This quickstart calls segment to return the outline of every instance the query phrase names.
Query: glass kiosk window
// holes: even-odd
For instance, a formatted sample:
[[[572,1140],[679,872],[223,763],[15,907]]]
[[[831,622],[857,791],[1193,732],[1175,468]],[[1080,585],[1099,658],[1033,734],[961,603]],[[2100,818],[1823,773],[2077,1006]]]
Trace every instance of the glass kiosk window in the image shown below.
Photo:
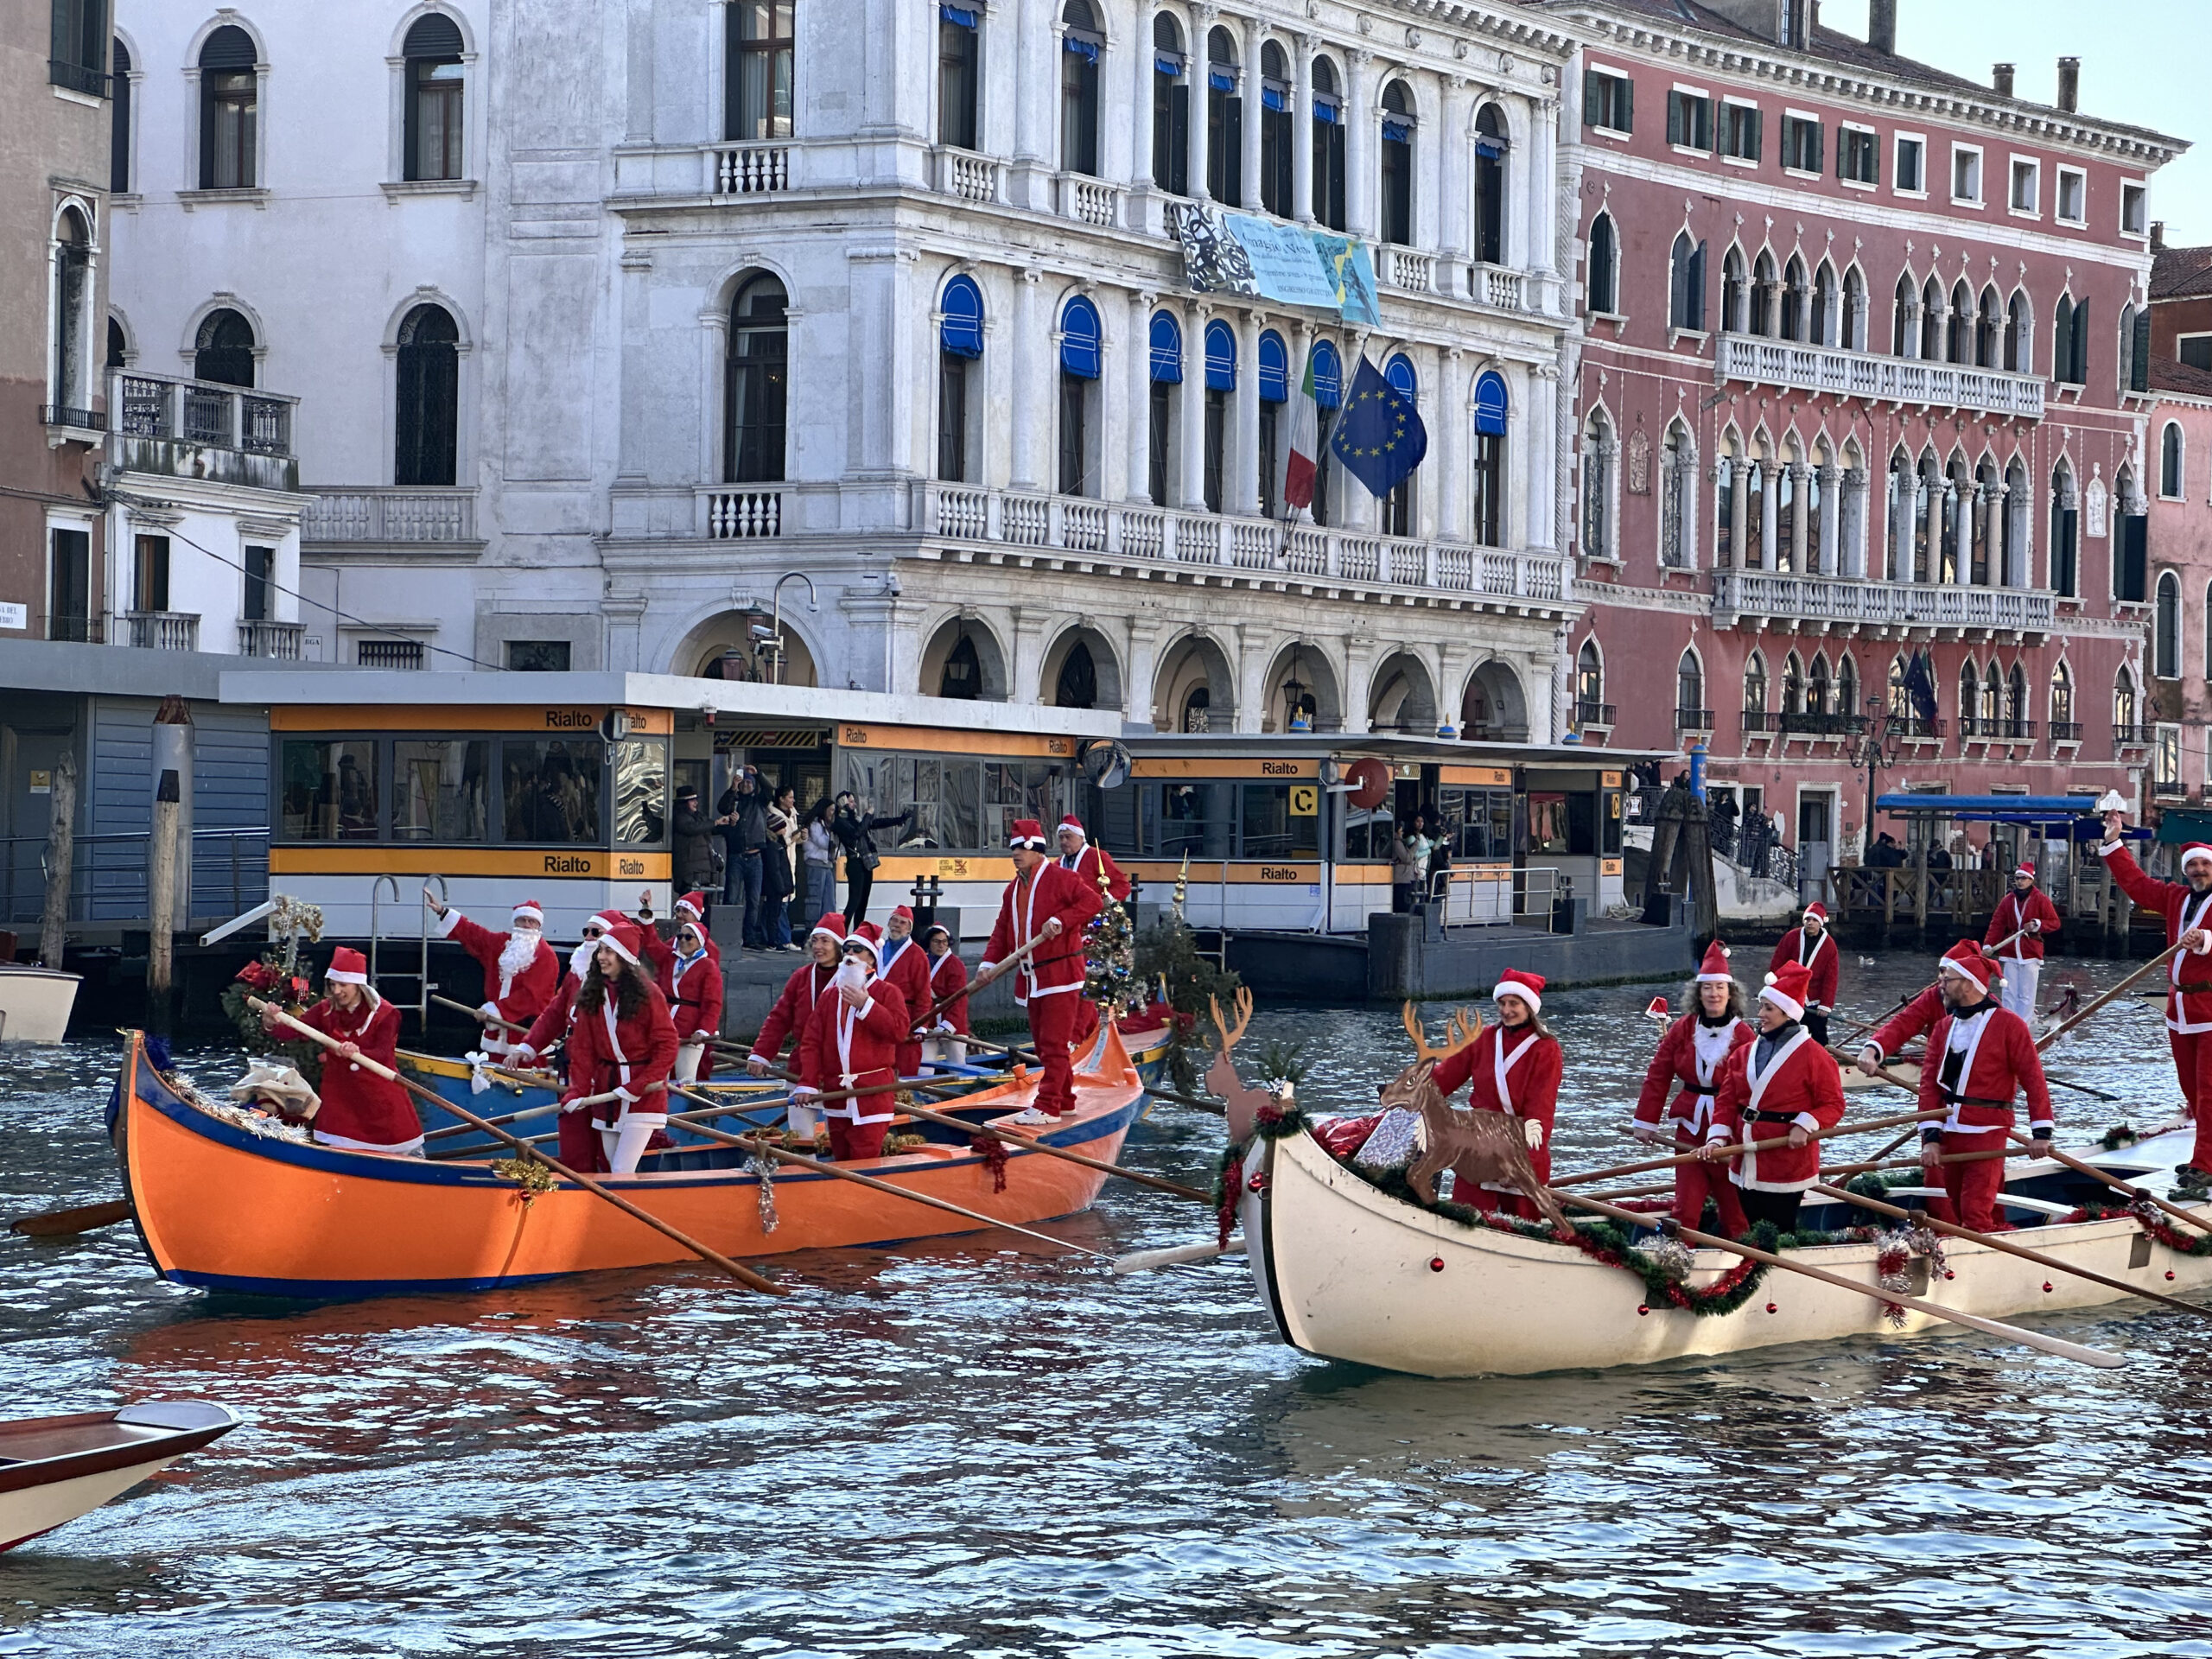
[[[505,840],[510,842],[598,844],[601,836],[601,782],[605,762],[604,746],[596,740],[563,738],[530,741],[506,741],[501,747]]]
[[[448,844],[481,842],[486,839],[490,742],[479,739],[399,739],[393,742],[394,791],[391,839]]]
[[[668,766],[666,742],[659,740],[626,740],[614,746],[614,842],[619,845],[658,845],[664,840],[668,819]]]
[[[281,823],[283,839],[295,842],[376,841],[378,836],[379,792],[377,743],[368,739],[326,740],[287,739],[281,747]]]

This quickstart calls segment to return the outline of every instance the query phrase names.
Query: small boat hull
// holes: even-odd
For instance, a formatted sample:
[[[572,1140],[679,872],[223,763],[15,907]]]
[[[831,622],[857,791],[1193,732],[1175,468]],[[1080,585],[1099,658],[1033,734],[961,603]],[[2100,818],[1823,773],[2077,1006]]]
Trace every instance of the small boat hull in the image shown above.
[[[81,979],[78,975],[29,964],[0,963],[0,1042],[62,1043]]]
[[[238,1426],[239,1419],[223,1407],[199,1402],[153,1402],[124,1409],[0,1422],[0,1550],[9,1549],[88,1513]]]

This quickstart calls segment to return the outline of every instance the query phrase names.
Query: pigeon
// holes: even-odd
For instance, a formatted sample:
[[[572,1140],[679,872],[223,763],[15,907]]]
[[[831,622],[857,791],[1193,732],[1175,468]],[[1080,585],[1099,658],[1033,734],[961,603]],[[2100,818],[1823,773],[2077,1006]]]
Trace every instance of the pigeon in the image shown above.
[[[1859,966],[1865,968],[1872,968],[1878,965],[1876,959],[1869,957],[1861,956],[1857,958]]]

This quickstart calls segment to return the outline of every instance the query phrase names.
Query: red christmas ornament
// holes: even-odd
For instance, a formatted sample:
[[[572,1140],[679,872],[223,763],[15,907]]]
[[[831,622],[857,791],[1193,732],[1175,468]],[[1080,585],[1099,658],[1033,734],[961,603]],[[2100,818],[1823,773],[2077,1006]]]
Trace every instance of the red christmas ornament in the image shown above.
[[[1263,1192],[1265,1186],[1265,1177],[1263,1173],[1256,1173],[1249,1178],[1247,1185],[1249,1191],[1255,1193]]]
[[[2053,1284],[2050,1281],[2044,1281],[2043,1287],[2044,1291],[2048,1294],[2052,1292],[2054,1288]]]
[[[2164,1276],[2167,1281],[2171,1281],[2174,1280],[2176,1276],[2175,1273],[2171,1270],[2167,1270]]]
[[[1639,1305],[1637,1311],[1639,1316],[1648,1316],[1650,1311],[1649,1305]]]
[[[1770,1314],[1776,1313],[1778,1310],[1777,1303],[1770,1301],[1766,1306],[1766,1311]]]
[[[1955,1278],[1955,1270],[1947,1268],[1944,1273],[1944,1276],[1946,1280],[1952,1280]]]
[[[1440,1256],[1431,1257],[1428,1264],[1430,1270],[1434,1273],[1441,1273],[1445,1268],[1444,1259]]]

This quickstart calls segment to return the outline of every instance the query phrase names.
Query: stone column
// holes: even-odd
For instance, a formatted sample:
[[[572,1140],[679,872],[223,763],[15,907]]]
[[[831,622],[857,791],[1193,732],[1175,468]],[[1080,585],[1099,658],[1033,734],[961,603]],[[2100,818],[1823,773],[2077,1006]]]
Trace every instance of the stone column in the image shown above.
[[[1295,219],[1302,223],[1312,223],[1313,172],[1312,156],[1313,116],[1312,62],[1313,38],[1302,33],[1294,35],[1294,85],[1291,123],[1294,172],[1292,207]]]
[[[1472,83],[1464,75],[1444,76],[1437,134],[1439,181],[1434,241],[1441,259],[1453,267],[1452,274],[1439,278],[1439,292],[1455,295],[1461,292],[1471,253],[1470,222],[1471,219],[1471,103],[1468,94]]]
[[[1153,292],[1139,290],[1129,295],[1128,318],[1129,343],[1125,370],[1125,402],[1127,408],[1125,499],[1134,504],[1148,505],[1149,441],[1149,321],[1156,297]]]
[[[1268,714],[1265,677],[1272,652],[1268,644],[1268,630],[1260,625],[1238,623],[1224,632],[1236,641],[1236,657],[1230,667],[1237,688],[1234,724],[1236,733],[1256,734],[1262,730],[1262,722]]]
[[[1224,492],[1224,511],[1234,515],[1255,518],[1260,512],[1258,474],[1260,410],[1258,346],[1260,329],[1257,314],[1248,310],[1232,321],[1237,343],[1236,379],[1231,404],[1232,421]],[[1287,432],[1279,429],[1278,442],[1284,441]]]
[[[1748,545],[1746,537],[1748,520],[1749,480],[1748,462],[1741,456],[1732,460],[1730,487],[1732,556],[1736,567],[1740,569],[1758,569],[1758,550]]]
[[[1261,67],[1261,51],[1264,31],[1257,17],[1249,17],[1243,20],[1240,92],[1243,103],[1240,154],[1242,206],[1254,212],[1262,211],[1260,182],[1264,88]]]
[[[1459,348],[1448,346],[1440,350],[1433,417],[1427,419],[1431,454],[1426,467],[1433,477],[1436,509],[1430,534],[1433,539],[1463,543],[1467,537],[1465,490],[1470,467],[1472,426],[1464,377],[1463,353]]]
[[[1516,190],[1528,202],[1530,231],[1529,245],[1523,254],[1523,264],[1531,270],[1557,276],[1560,267],[1558,226],[1558,199],[1555,183],[1560,100],[1552,97],[1534,100],[1530,148],[1535,158],[1528,177]],[[1561,284],[1546,283],[1548,294],[1561,293]]]
[[[1808,482],[1813,469],[1801,461],[1788,463],[1794,499],[1791,531],[1790,568],[1794,573],[1802,575],[1808,572],[1808,555],[1810,527],[1808,519]]]
[[[1532,368],[1527,385],[1529,413],[1522,441],[1529,445],[1529,465],[1525,473],[1525,503],[1521,508],[1523,533],[1511,543],[1533,551],[1552,551],[1558,544],[1555,524],[1556,498],[1553,488],[1559,383],[1557,364],[1545,361]],[[1509,488],[1509,505],[1514,493]]]
[[[1127,399],[1113,392],[1116,372],[1123,373],[1122,362],[1138,341],[1117,332],[1108,297],[1101,293],[1092,296],[1100,313],[1103,338],[1097,395],[1099,428],[1097,498],[1103,502],[1122,499],[1127,488],[1123,475],[1128,449],[1128,433],[1131,422],[1141,420],[1141,404],[1133,409]]]
[[[1188,126],[1189,183],[1191,199],[1205,203],[1212,200],[1207,187],[1211,61],[1208,55],[1207,35],[1220,15],[1217,5],[1206,4],[1198,7],[1193,17],[1187,68],[1191,104]]]
[[[1123,661],[1123,717],[1128,723],[1150,728],[1154,721],[1154,680],[1157,671],[1155,650],[1159,622],[1156,613],[1141,613],[1128,619],[1128,649]]]
[[[1156,54],[1148,24],[1130,37],[1135,86],[1130,126],[1132,146],[1130,187],[1134,197],[1152,189],[1154,82]],[[1144,224],[1142,211],[1133,206],[1128,222],[1134,228]]]
[[[1040,352],[1050,352],[1054,343],[1045,337],[1039,289],[1042,272],[1032,266],[1016,270],[1012,399],[1011,488],[1033,492],[1040,487],[1039,464],[1040,429],[1052,426],[1052,408],[1044,395],[1050,382],[1049,360],[1040,360]]]
[[[1931,482],[1923,521],[1927,539],[1929,568],[1926,579],[1932,583],[1940,582],[1942,519],[1942,509],[1945,492],[1941,477]]]
[[[1373,51],[1357,48],[1347,54],[1349,67],[1343,114],[1347,124],[1347,156],[1346,204],[1348,232],[1372,240],[1376,233],[1374,206],[1378,184],[1370,175],[1378,137],[1371,91]]]
[[[1047,701],[1041,682],[1043,633],[1059,612],[1033,605],[1010,607],[1013,627],[1013,660],[1009,667],[1008,702],[1035,704]]]
[[[1778,569],[1777,557],[1779,466],[1767,465],[1761,468],[1762,501],[1761,543],[1758,554],[1760,569],[1771,572]]]
[[[1050,170],[1058,164],[1052,144],[1058,97],[1058,65],[1047,54],[1057,54],[1061,32],[1058,11],[1029,6],[1016,8],[1016,55],[1012,92],[1014,105],[1014,164],[1010,169],[1009,200],[1035,211],[1050,211]],[[988,152],[990,142],[985,137],[982,145]]]
[[[1843,472],[1831,461],[1818,467],[1816,474],[1820,493],[1817,573],[1832,577],[1843,573],[1840,556],[1840,502],[1839,494]]]

